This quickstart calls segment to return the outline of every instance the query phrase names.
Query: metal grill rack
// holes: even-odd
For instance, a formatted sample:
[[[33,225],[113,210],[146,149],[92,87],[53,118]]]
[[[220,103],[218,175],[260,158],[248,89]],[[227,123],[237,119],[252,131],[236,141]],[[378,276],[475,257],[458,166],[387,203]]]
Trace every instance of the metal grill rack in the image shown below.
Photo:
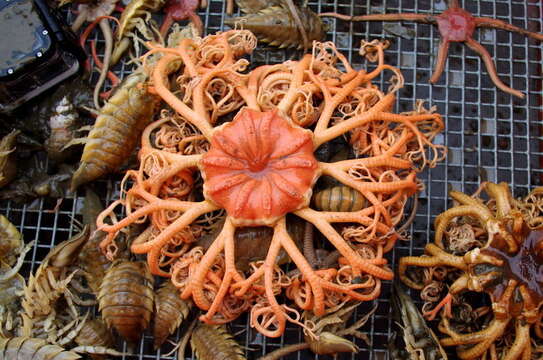
[[[412,240],[398,243],[388,259],[395,265],[401,256],[422,254],[422,247],[433,237],[432,220],[450,204],[446,193],[452,188],[470,193],[475,191],[481,180],[508,182],[518,197],[543,183],[543,78],[542,69],[543,45],[520,35],[498,30],[478,30],[475,36],[495,57],[499,78],[526,94],[526,99],[517,99],[496,89],[492,83],[480,58],[462,44],[452,44],[444,74],[436,86],[428,83],[435,60],[439,36],[436,28],[431,25],[404,23],[404,27],[413,31],[413,38],[403,38],[384,32],[382,23],[356,23],[327,19],[330,29],[327,40],[333,41],[341,52],[345,53],[356,68],[368,66],[357,53],[361,39],[387,38],[391,40],[391,46],[386,52],[386,62],[400,68],[405,78],[405,85],[398,95],[395,112],[412,110],[416,99],[427,99],[430,105],[435,105],[446,121],[446,130],[436,141],[449,147],[449,154],[445,162],[419,175],[427,187],[420,196],[416,219],[411,227]],[[26,242],[37,239],[37,243],[27,258],[23,271],[26,276],[36,269],[51,247],[75,233],[73,218],[79,218],[84,193],[78,193],[65,198],[57,212],[52,212],[56,200],[42,199],[30,204],[20,205],[9,202],[0,202],[0,213],[5,214],[21,231]],[[538,0],[497,0],[493,1],[464,1],[465,8],[474,15],[494,17],[537,32],[543,31],[543,3]],[[445,0],[434,1],[384,0],[325,0],[318,2],[310,0],[309,5],[316,12],[334,11],[350,15],[366,14],[372,12],[402,12],[439,13],[446,8]],[[358,355],[342,355],[338,359],[388,359],[386,345],[391,332],[390,305],[390,284],[385,283],[378,304],[377,312],[363,328],[373,343],[371,347],[358,342],[362,350]],[[282,338],[267,339],[252,331],[245,316],[236,321],[230,329],[245,347],[248,359],[255,359],[284,345],[304,341],[300,329],[289,326]],[[223,30],[225,3],[220,0],[209,0],[209,7],[200,13],[208,34]],[[121,359],[176,359],[174,355],[167,356],[152,349],[152,338],[146,334],[138,346],[128,349],[125,343],[120,349],[128,353]],[[298,56],[298,52],[259,47],[252,55],[253,65],[277,63]],[[106,201],[116,197],[118,182],[102,181],[97,187]],[[286,359],[310,359],[315,358],[309,351],[292,354]],[[356,314],[361,316],[370,309],[371,304],[362,304]],[[122,64],[117,72],[122,76],[129,72],[129,67]],[[384,77],[379,85],[383,89],[388,86]]]

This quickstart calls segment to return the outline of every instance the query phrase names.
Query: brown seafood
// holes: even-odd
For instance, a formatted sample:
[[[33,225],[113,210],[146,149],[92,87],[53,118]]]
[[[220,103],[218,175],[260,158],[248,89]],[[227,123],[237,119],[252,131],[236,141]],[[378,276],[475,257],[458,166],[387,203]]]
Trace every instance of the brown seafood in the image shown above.
[[[300,49],[311,44],[314,40],[319,41],[323,40],[325,36],[325,27],[320,18],[307,7],[297,7],[296,10],[303,26],[300,30],[291,10],[285,6],[270,6],[255,13],[236,18],[225,19],[224,23],[229,26],[233,27],[238,23],[255,34],[260,41],[281,48],[295,47]],[[306,35],[309,44],[304,44],[303,31]]]
[[[86,322],[80,330],[78,336],[74,340],[78,346],[84,346],[110,348],[114,346],[114,340],[110,331],[107,326],[102,319],[93,319]],[[91,359],[97,360],[104,359],[104,356],[96,354],[91,354]]]
[[[160,288],[157,292],[155,299],[155,309],[153,335],[154,337],[154,345],[155,349],[159,348],[169,335],[173,333],[187,317],[192,306],[192,302],[180,298],[177,288],[168,279]]]
[[[340,185],[317,192],[312,199],[315,208],[322,211],[345,212],[352,212],[360,210],[364,208],[366,204],[366,200],[362,194],[356,190],[348,186]]]
[[[100,287],[100,291],[98,295],[99,307],[103,318],[109,328],[113,327],[126,340],[133,343],[139,340],[144,330],[148,327],[153,309],[154,295],[153,286],[154,280],[145,262],[116,261],[107,272],[103,281]]]
[[[194,330],[191,337],[190,342],[192,349],[198,360],[245,360],[241,346],[233,339],[232,335],[229,334],[224,325],[217,325],[199,324]]]
[[[49,344],[46,340],[26,337],[15,337],[13,338],[0,338],[0,359],[5,360],[72,360],[79,359],[82,357],[74,352],[65,350],[61,346]]]
[[[0,141],[0,188],[10,183],[14,178],[16,174],[16,162],[14,156],[15,146],[17,137],[21,132],[17,130],[13,130],[13,131],[4,137]]]
[[[135,72],[126,78],[108,102],[102,107],[94,125],[88,136],[84,141],[85,145],[79,167],[72,177],[71,189],[74,190],[83,184],[94,180],[119,168],[133,151],[143,128],[151,121],[158,101],[156,96],[150,95],[142,85],[148,77],[142,72]]]

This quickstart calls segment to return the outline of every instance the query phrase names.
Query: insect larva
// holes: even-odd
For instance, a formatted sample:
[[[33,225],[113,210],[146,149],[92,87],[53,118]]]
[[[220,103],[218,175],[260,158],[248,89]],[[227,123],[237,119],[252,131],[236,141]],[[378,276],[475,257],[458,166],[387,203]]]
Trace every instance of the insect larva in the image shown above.
[[[360,210],[366,206],[366,198],[356,190],[348,186],[340,185],[317,192],[313,197],[313,204],[315,208],[321,211],[346,212],[351,212]]]
[[[295,47],[300,48],[304,47],[303,38],[296,25],[296,23],[290,10],[282,6],[272,6],[261,10],[256,13],[237,18],[225,19],[224,23],[229,26],[234,27],[237,22],[245,29],[249,30],[255,34],[260,41],[281,48]],[[321,41],[325,35],[325,30],[324,25],[319,17],[307,7],[303,6],[297,8],[300,19],[304,27],[307,37],[310,42],[314,40]]]
[[[102,313],[102,316],[109,328],[114,327],[119,334],[128,341],[133,343],[138,341],[142,333],[148,327],[153,310],[154,295],[153,286],[154,280],[145,262],[134,262],[121,260],[114,263],[107,272],[101,285],[98,297],[99,309]]]
[[[198,360],[245,360],[241,346],[239,345],[227,331],[225,325],[217,325],[199,324],[193,331],[190,342],[192,349]]]
[[[168,279],[160,288],[157,292],[155,300],[155,310],[153,334],[154,336],[154,345],[155,349],[159,348],[169,335],[173,333],[187,317],[192,306],[192,302],[189,300],[182,300],[176,287]]]
[[[148,93],[143,85],[148,76],[141,72],[137,71],[126,78],[119,88],[109,100],[101,109],[92,129],[84,140],[85,144],[79,167],[72,177],[71,187],[72,191],[81,185],[96,179],[119,168],[133,151],[143,129],[152,119],[158,101],[157,97]]]

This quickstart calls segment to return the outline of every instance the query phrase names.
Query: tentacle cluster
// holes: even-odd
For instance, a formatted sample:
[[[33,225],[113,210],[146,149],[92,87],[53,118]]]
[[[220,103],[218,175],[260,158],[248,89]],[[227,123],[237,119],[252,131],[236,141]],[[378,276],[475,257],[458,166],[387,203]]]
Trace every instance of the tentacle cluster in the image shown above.
[[[241,57],[251,52],[257,43],[255,37],[246,30],[234,30],[195,40],[185,39],[175,48],[154,47],[149,54],[159,53],[163,55],[156,64],[148,66],[152,81],[149,85],[176,113],[165,112],[143,132],[139,169],[127,173],[122,189],[122,196],[98,217],[97,226],[108,234],[101,246],[109,257],[115,257],[115,238],[132,223],[148,223],[148,229],[130,245],[133,253],[146,255],[152,273],[171,277],[183,298],[192,298],[197,306],[206,312],[200,319],[209,323],[229,322],[251,307],[251,324],[266,336],[281,336],[287,320],[300,324],[300,310],[310,311],[319,316],[349,300],[364,301],[375,299],[380,293],[381,281],[391,279],[393,275],[384,256],[398,238],[395,227],[401,219],[406,199],[419,189],[416,173],[425,166],[432,166],[444,156],[444,148],[431,142],[443,128],[441,116],[420,107],[410,114],[394,114],[390,112],[403,78],[397,69],[384,63],[384,43],[362,43],[362,52],[378,64],[374,71],[355,70],[331,43],[316,43],[312,52],[300,60],[258,67],[248,72],[249,62]],[[309,262],[287,230],[287,217],[289,213],[312,224],[337,251],[339,258],[333,265],[317,268]],[[324,175],[359,192],[364,198],[365,207],[356,211],[318,211],[311,208],[309,199],[317,180]],[[257,225],[272,227],[273,234],[266,257],[251,264],[251,271],[245,273],[236,268],[235,235],[237,228]],[[317,161],[312,153],[323,144],[349,132],[358,150],[358,157],[331,163]],[[392,72],[391,88],[383,93],[371,81],[386,71]],[[193,245],[194,240],[218,227],[217,235],[207,249]],[[298,269],[286,274],[276,262],[281,252],[286,253]],[[356,236],[343,237],[337,229],[340,223],[358,224]],[[285,292],[295,305],[279,304],[276,296]],[[117,220],[115,210],[122,205],[127,215]]]
[[[426,315],[431,319],[445,306],[439,328],[446,336],[440,342],[445,346],[457,346],[458,356],[462,359],[490,358],[495,359],[531,359],[543,339],[542,325],[543,285],[543,231],[540,221],[542,213],[541,188],[536,189],[523,199],[514,199],[505,183],[498,184],[484,183],[474,197],[452,190],[450,196],[459,204],[437,216],[435,224],[435,241],[426,246],[424,257],[405,257],[400,260],[400,276],[403,282],[413,288],[422,289],[422,297],[430,304],[438,301],[444,284],[448,284],[448,293],[432,311],[427,311]],[[481,307],[473,309],[466,301],[473,292],[487,295],[492,303],[490,308],[483,303],[472,305]],[[486,201],[478,196],[483,189],[491,198]],[[426,270],[423,274],[419,271],[421,267]]]

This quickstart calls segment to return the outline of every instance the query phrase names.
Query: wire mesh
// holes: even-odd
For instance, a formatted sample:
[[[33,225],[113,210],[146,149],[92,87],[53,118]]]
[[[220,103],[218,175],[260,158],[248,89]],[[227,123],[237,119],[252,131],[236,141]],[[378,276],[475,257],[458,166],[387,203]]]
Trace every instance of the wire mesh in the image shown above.
[[[506,83],[526,94],[526,99],[515,98],[495,88],[480,58],[461,44],[452,44],[444,74],[437,84],[431,86],[428,81],[435,61],[439,36],[436,28],[426,24],[403,23],[403,38],[386,32],[382,23],[353,23],[326,18],[330,29],[327,35],[357,68],[367,66],[357,51],[362,39],[386,38],[392,41],[386,53],[386,62],[401,69],[405,79],[405,86],[398,94],[395,111],[400,112],[412,109],[416,99],[426,99],[446,120],[446,131],[435,140],[450,148],[446,161],[419,175],[426,187],[420,196],[416,217],[411,227],[411,241],[399,242],[387,258],[395,265],[401,256],[421,254],[423,246],[433,237],[432,220],[450,205],[447,195],[448,190],[455,189],[470,193],[475,191],[481,181],[503,181],[509,183],[517,197],[543,182],[543,128],[542,63],[543,45],[518,34],[497,30],[478,30],[474,36],[493,54],[499,77]],[[36,244],[25,262],[23,272],[26,276],[36,269],[51,247],[77,232],[73,219],[80,219],[84,193],[79,192],[65,198],[57,211],[53,211],[55,199],[42,199],[21,206],[9,201],[0,203],[0,211],[19,228],[26,242],[36,239]],[[372,0],[324,0],[319,2],[310,1],[309,6],[316,12],[334,11],[349,15],[383,12],[439,13],[446,8],[446,1]],[[464,1],[465,8],[474,15],[497,18],[540,33],[543,27],[543,4],[538,0],[518,1],[498,0],[494,1]],[[370,337],[371,347],[356,340],[362,351],[356,355],[340,355],[339,359],[387,359],[387,343],[391,333],[390,302],[390,283],[385,283],[374,315],[362,329]],[[285,345],[304,341],[300,328],[289,326],[281,338],[273,339],[266,338],[252,330],[245,315],[229,327],[244,348],[248,358],[253,359]],[[119,349],[128,353],[121,359],[176,359],[175,354],[165,355],[173,346],[166,345],[159,351],[153,351],[151,338],[147,332],[139,344],[130,349],[124,342]],[[225,2],[218,0],[210,0],[208,8],[200,12],[208,34],[224,29]],[[252,55],[253,65],[278,63],[299,56],[298,52],[259,46]],[[118,194],[118,181],[100,181],[96,188],[107,203]],[[315,357],[307,350],[290,355],[285,359],[309,359]],[[121,63],[115,70],[121,78],[130,71],[130,66]],[[372,304],[363,304],[357,309],[356,318],[368,312]],[[380,88],[387,88],[386,79],[381,79]],[[181,330],[171,339],[177,341],[182,334]]]

